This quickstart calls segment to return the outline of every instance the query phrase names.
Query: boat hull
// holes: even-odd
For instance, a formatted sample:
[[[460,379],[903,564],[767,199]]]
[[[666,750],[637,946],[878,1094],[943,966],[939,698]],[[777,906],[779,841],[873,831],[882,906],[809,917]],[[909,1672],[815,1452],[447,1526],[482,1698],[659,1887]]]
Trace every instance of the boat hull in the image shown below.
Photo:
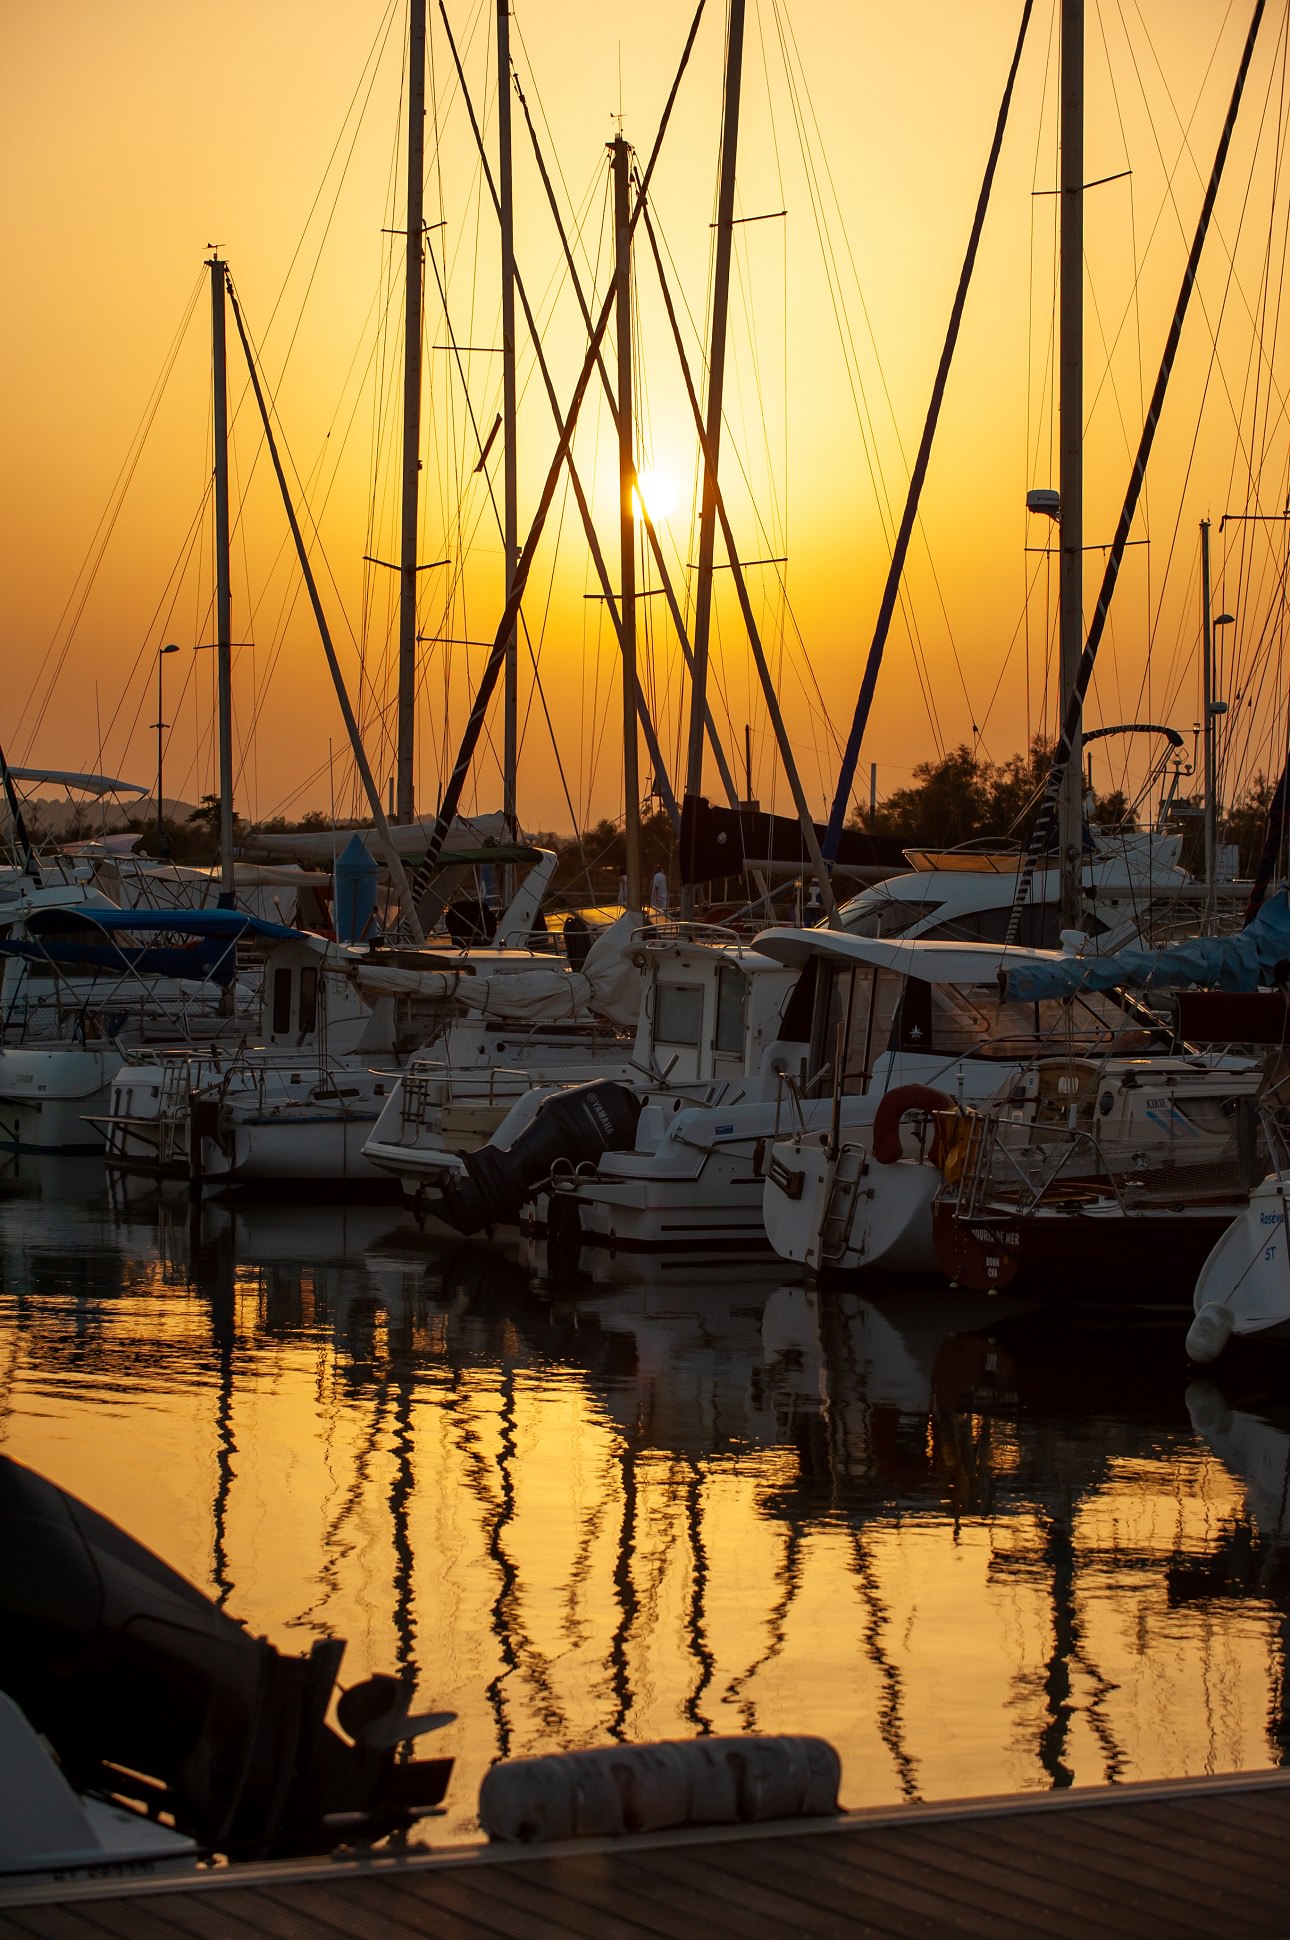
[[[203,1181],[347,1184],[352,1181],[366,1184],[385,1183],[395,1192],[393,1181],[365,1157],[363,1149],[376,1121],[377,1112],[316,1117],[286,1110],[257,1117],[228,1116],[215,1136],[201,1139],[198,1163]]]
[[[106,1138],[100,1128],[88,1122],[85,1115],[101,1112],[107,1104],[111,1079],[121,1060],[115,1047],[101,1051],[14,1048],[0,1049],[0,1145],[14,1153],[62,1156],[93,1156],[103,1152]]]
[[[975,1291],[1020,1291],[1028,1296],[1089,1304],[1184,1305],[1188,1301],[1198,1268],[1239,1209],[1234,1204],[1124,1214],[1116,1207],[1073,1207],[1020,1215],[1011,1209],[960,1218],[950,1202],[937,1203],[931,1217],[938,1268],[955,1284]]]

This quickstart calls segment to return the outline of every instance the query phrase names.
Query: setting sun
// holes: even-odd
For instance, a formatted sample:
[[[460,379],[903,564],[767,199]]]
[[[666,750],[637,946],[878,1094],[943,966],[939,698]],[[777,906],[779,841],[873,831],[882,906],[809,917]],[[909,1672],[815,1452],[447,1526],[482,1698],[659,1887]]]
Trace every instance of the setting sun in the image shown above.
[[[641,468],[637,475],[637,491],[634,495],[637,520],[641,515],[641,499],[655,524],[667,520],[677,504],[677,488],[670,474],[656,467]]]

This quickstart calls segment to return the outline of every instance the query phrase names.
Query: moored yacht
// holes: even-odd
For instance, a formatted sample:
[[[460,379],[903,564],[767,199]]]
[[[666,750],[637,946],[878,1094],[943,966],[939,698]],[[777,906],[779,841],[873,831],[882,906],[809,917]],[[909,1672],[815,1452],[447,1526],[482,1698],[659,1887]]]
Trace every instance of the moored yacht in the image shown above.
[[[840,922],[849,933],[857,936],[1003,943],[1008,933],[1021,854],[1017,848],[988,843],[941,851],[913,848],[905,851],[910,870],[871,884],[839,909]],[[1090,952],[1121,948],[1143,931],[1158,934],[1194,926],[1198,888],[1180,863],[1182,835],[1171,831],[1113,831],[1089,830],[1081,877],[1081,922]],[[1017,942],[1034,947],[1057,947],[1061,931],[1059,870],[1037,868],[1017,926]]]
[[[520,986],[503,982],[474,994],[469,1015],[413,1060],[366,1147],[369,1160],[400,1179],[420,1215],[438,1212],[442,1193],[463,1171],[466,1155],[496,1142],[504,1147],[530,1123],[541,1101],[570,1086],[608,1080],[636,1091],[654,1084],[678,1099],[745,1077],[744,979],[764,964],[732,933],[701,925],[644,924],[629,914],[593,944],[580,974],[538,1007],[520,1008]],[[773,1004],[757,1042],[773,1031]]]
[[[136,1044],[118,1056],[107,1109],[96,1121],[106,1136],[106,1161],[113,1169],[153,1176],[222,1181],[246,1174],[253,1166],[262,1177],[347,1176],[347,1167],[362,1173],[361,1142],[380,1102],[364,1114],[363,1098],[393,1084],[398,1065],[391,1052],[386,1011],[363,1002],[346,972],[348,961],[362,953],[313,935],[223,911],[214,914],[232,918],[240,934],[265,946],[261,980],[235,1034],[156,1049]]]
[[[669,964],[665,946],[654,952],[637,1034],[634,1086],[642,1101],[631,1142],[571,1166],[556,1162],[523,1218],[532,1232],[547,1224],[553,1238],[621,1248],[766,1248],[763,1181],[778,1141],[814,1150],[835,1121],[870,1124],[882,1096],[907,1085],[941,1086],[954,1098],[989,1097],[1056,1028],[1070,1029],[1069,1008],[1008,1005],[1000,998],[997,974],[1003,954],[996,946],[869,940],[834,931],[777,929],[759,935],[753,948],[698,957],[679,943]],[[1104,1038],[1128,1022],[1120,1008],[1097,999],[1081,1008],[1076,1028]],[[492,1148],[508,1151],[535,1116],[540,1101],[529,1097],[498,1127]],[[1043,960],[1048,953],[1014,949],[1007,960]]]
[[[797,1122],[780,1127],[759,1154],[766,1234],[780,1257],[814,1269],[882,1264],[910,1271],[935,1271],[930,1207],[948,1157],[949,1119],[969,1106],[1012,1092],[1028,1062],[1044,1054],[1143,1049],[1154,1041],[1148,1017],[1101,993],[1068,1002],[1022,1002],[1005,995],[1000,972],[1060,960],[1060,953],[985,944],[909,939],[864,939],[844,934],[788,932],[760,942],[793,962],[817,961],[811,1092]],[[916,1111],[921,1127],[906,1152],[902,1144],[901,1119]],[[1159,1048],[1168,1046],[1168,1032],[1157,1032]]]
[[[106,1108],[112,1076],[130,1050],[156,1055],[161,1046],[185,1050],[246,1030],[255,991],[238,977],[236,949],[253,920],[227,910],[165,914],[121,909],[82,896],[72,903],[65,888],[35,892],[46,900],[25,903],[23,915],[11,915],[0,939],[0,994],[5,1026],[0,1048],[0,1128],[7,1144],[18,1152],[74,1155],[103,1150],[104,1133],[86,1117]]]

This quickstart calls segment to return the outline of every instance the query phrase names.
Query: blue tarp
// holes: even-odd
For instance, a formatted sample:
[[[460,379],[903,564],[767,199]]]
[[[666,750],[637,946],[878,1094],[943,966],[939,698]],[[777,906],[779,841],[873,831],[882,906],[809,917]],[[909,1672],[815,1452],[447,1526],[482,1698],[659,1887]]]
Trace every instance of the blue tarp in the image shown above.
[[[1067,957],[1045,964],[1026,964],[1005,972],[1006,996],[1024,1000],[1070,997],[1084,991],[1101,991],[1119,987],[1150,991],[1198,986],[1233,992],[1248,992],[1274,983],[1276,967],[1290,960],[1290,899],[1284,891],[1268,899],[1252,923],[1236,935],[1193,939],[1161,950],[1134,948],[1107,956]]]
[[[235,941],[244,934],[280,941],[300,939],[301,931],[235,909],[215,908],[183,910],[122,909],[70,906],[66,909],[41,912],[42,922],[31,926],[33,935],[46,926],[56,929],[62,921],[82,919],[107,932],[125,931],[140,934],[164,933]]]
[[[0,938],[0,956],[15,956],[68,971],[106,970],[118,976],[125,970],[143,976],[229,983],[236,969],[236,944],[246,936],[275,941],[301,940],[302,932],[234,909],[175,910],[167,911],[76,906],[37,913],[26,937]],[[147,936],[186,937],[187,943],[149,944],[131,940]],[[104,941],[93,941],[96,930]]]

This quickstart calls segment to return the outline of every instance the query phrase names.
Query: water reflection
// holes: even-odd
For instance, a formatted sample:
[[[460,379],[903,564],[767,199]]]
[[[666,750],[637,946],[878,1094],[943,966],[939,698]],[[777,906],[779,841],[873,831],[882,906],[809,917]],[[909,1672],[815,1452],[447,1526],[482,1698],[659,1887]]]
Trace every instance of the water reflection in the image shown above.
[[[560,1746],[726,1730],[818,1729],[840,1745],[849,1804],[1262,1766],[1283,1759],[1290,1415],[1185,1382],[1181,1313],[1142,1331],[1062,1327],[1005,1302],[932,1290],[822,1294],[746,1265],[601,1261],[595,1280],[469,1245],[435,1246],[390,1208],[218,1204],[152,1192],[115,1204],[94,1167],[0,1181],[4,1445],[114,1517],[273,1641],[297,1651],[319,1634],[349,1638],[348,1678],[397,1664],[417,1675],[421,1698],[460,1713],[444,1747],[459,1759],[448,1824],[468,1831],[478,1779],[492,1758]]]

